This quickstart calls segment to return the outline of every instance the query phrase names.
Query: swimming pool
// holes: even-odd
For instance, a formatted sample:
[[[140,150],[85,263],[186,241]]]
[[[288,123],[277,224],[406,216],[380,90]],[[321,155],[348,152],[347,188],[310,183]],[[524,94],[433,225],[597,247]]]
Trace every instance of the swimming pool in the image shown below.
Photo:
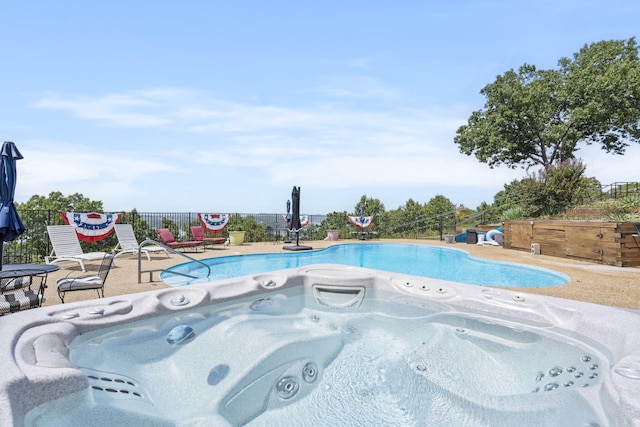
[[[428,245],[396,244],[388,243],[367,243],[363,244],[341,244],[317,251],[289,253],[238,255],[206,259],[205,263],[212,267],[210,271],[197,263],[185,263],[173,267],[169,270],[201,278],[192,279],[176,274],[162,273],[160,277],[166,283],[173,286],[182,286],[192,283],[230,278],[276,270],[323,263],[340,264],[415,275],[476,285],[511,287],[534,287],[562,285],[569,281],[568,276],[551,270],[518,264],[476,258],[461,250]]]
[[[610,307],[349,266],[319,264],[188,286],[42,308],[0,317],[0,327],[8,345],[0,347],[0,411],[7,426],[56,427],[134,425],[142,427],[197,426],[348,426],[352,425],[385,426],[563,426],[598,427],[633,426],[640,417],[640,338],[635,333],[640,327],[640,312]]]

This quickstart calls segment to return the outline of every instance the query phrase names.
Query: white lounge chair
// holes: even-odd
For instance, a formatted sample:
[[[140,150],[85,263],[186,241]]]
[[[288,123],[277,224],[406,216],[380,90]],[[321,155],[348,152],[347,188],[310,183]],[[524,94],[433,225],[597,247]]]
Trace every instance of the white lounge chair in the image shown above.
[[[62,262],[76,262],[80,265],[83,272],[87,271],[83,261],[101,260],[108,254],[104,252],[92,252],[84,253],[82,249],[76,232],[74,227],[70,225],[56,225],[54,226],[47,226],[47,230],[53,249],[50,255],[45,257],[45,264],[52,264]]]
[[[99,271],[97,275],[68,276],[57,280],[57,291],[62,303],[64,303],[64,297],[66,292],[90,290],[96,290],[99,299],[100,298],[104,297],[104,287],[106,280],[115,258],[113,254],[106,254],[102,261]]]
[[[145,246],[141,248],[135,236],[133,228],[131,224],[115,224],[115,230],[118,240],[118,244],[114,250],[117,254],[114,256],[117,257],[126,253],[131,253],[132,255],[136,255],[140,252],[144,253],[149,261],[151,260],[149,252],[153,252],[157,253],[163,251],[168,258],[170,255],[166,248],[156,245]]]

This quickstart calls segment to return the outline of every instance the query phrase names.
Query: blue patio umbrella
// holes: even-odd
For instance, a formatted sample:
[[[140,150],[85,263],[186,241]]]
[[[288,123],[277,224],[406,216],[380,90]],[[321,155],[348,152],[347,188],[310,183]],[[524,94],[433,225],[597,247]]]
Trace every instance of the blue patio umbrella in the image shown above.
[[[14,204],[14,200],[16,179],[16,160],[22,159],[23,157],[13,142],[8,141],[3,143],[0,153],[1,158],[0,163],[0,269],[2,268],[3,248],[5,242],[13,241],[25,231],[26,229],[19,216]]]
[[[287,224],[289,224],[291,220],[291,216],[290,212],[291,206],[291,201],[289,200],[287,200],[286,205],[286,220]]]
[[[288,228],[291,222],[291,212],[290,214],[291,206],[291,201],[287,199],[286,206],[286,215],[285,219],[287,224],[287,228]],[[288,231],[287,234],[284,240],[285,243],[290,243],[291,241],[289,238]]]

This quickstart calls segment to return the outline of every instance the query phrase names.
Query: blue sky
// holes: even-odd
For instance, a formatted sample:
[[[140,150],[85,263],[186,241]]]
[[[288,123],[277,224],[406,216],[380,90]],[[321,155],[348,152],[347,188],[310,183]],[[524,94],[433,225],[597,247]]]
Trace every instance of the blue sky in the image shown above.
[[[293,185],[301,187],[301,213],[318,214],[352,210],[362,195],[382,200],[387,210],[399,208],[410,198],[423,204],[438,194],[472,208],[492,198],[509,181],[525,177],[525,170],[493,169],[459,152],[453,141],[456,129],[485,103],[479,91],[498,75],[528,62],[540,68],[555,68],[558,60],[595,41],[637,37],[640,3],[634,0],[453,1],[231,1],[197,0],[186,1],[114,0],[101,2],[40,0],[0,4],[0,137],[15,142],[25,158],[18,163],[17,202],[56,191],[103,201],[105,210],[283,213]],[[639,144],[633,145],[624,157],[609,155],[595,147],[578,152],[587,165],[587,173],[604,183],[638,180]]]

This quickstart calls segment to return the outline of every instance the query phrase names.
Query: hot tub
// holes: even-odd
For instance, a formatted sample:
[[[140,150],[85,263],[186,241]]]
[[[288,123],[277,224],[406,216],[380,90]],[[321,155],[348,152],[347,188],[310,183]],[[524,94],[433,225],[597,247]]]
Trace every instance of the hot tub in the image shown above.
[[[599,426],[634,426],[640,419],[640,312],[362,268],[333,265],[314,265],[178,288],[49,307],[0,317],[0,325],[7,344],[1,348],[0,409],[3,425],[49,426],[199,426],[348,425]]]

